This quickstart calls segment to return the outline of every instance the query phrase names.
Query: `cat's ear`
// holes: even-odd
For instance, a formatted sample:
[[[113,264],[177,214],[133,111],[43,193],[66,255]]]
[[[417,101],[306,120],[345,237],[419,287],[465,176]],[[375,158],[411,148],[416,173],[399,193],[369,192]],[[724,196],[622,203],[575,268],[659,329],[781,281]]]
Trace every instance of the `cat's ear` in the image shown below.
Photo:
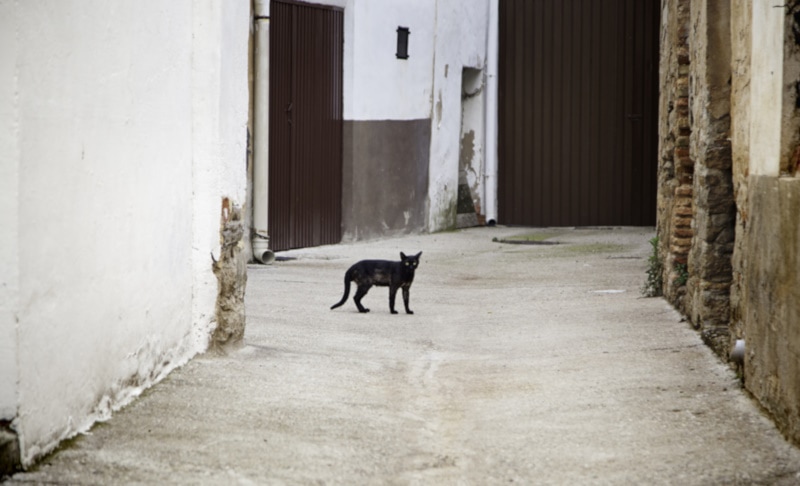
[[[400,252],[401,260],[403,260],[403,261],[407,259],[407,256],[402,252]]]
[[[416,258],[419,258],[421,256],[422,252],[421,250],[416,256]]]

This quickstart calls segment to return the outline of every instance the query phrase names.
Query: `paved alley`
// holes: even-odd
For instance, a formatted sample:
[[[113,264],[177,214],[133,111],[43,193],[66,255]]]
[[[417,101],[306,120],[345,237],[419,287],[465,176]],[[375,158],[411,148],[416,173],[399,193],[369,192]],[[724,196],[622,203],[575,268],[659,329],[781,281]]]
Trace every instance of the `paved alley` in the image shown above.
[[[66,444],[29,472],[14,476],[10,484],[395,484],[399,485],[498,484],[660,484],[705,485],[800,484],[800,450],[786,442],[753,400],[744,393],[735,374],[702,343],[698,334],[661,298],[642,298],[651,228],[543,229],[496,227],[405,237],[284,252],[273,266],[249,266],[246,345],[226,356],[198,356],[108,420]],[[351,299],[335,311],[328,308],[342,297],[344,271],[359,259],[399,259],[399,252],[423,254],[410,295],[411,316],[404,313],[399,291],[396,316],[389,313],[387,288],[373,288],[363,301],[372,312],[359,315]],[[510,244],[501,240],[527,239],[540,244]]]

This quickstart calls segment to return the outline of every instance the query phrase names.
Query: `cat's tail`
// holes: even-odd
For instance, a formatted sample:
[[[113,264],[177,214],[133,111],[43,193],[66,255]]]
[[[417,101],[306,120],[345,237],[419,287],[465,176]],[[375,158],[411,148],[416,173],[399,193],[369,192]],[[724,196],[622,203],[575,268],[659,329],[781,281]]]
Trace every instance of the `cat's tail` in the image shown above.
[[[341,300],[337,303],[331,306],[331,311],[332,310],[341,306],[346,302],[349,296],[350,288],[350,284],[352,276],[352,269],[347,269],[349,270],[345,273],[344,282],[344,294]]]

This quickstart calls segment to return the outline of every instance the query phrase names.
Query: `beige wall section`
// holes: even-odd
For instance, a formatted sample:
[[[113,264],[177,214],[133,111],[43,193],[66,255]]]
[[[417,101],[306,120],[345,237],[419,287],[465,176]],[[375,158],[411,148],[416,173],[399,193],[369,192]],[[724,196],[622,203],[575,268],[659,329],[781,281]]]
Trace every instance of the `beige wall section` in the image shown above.
[[[800,444],[800,206],[800,179],[751,176],[749,184],[750,194],[749,210],[751,217],[746,232],[746,245],[748,254],[743,272],[746,277],[746,297],[744,335],[746,343],[745,369],[745,385],[775,419],[780,429],[796,443]]]
[[[743,292],[744,281],[742,272],[745,260],[744,243],[744,231],[748,220],[747,205],[747,183],[749,171],[750,131],[750,106],[751,36],[752,2],[748,0],[731,0],[731,48],[732,52],[731,67],[731,132],[732,158],[732,179],[736,204],[736,218],[734,251],[732,257],[732,265],[733,275],[731,289],[731,340],[743,338],[742,324]]]
[[[778,176],[780,169],[781,117],[783,105],[783,39],[785,10],[767,1],[752,1],[752,40],[750,104],[750,147],[749,154],[751,175]]]
[[[740,238],[733,261],[739,276],[736,306],[732,315],[735,332],[747,342],[744,369],[745,385],[773,417],[781,430],[796,443],[800,443],[800,311],[800,179],[794,176],[798,157],[798,133],[797,84],[800,79],[799,50],[793,31],[794,16],[784,8],[778,8],[765,2],[752,2],[752,48],[750,74],[750,109],[748,114],[736,113],[750,124],[749,139],[736,131],[733,138],[744,146],[749,141],[749,177],[739,187],[739,218],[737,232]],[[743,181],[742,164],[737,161],[737,180]]]

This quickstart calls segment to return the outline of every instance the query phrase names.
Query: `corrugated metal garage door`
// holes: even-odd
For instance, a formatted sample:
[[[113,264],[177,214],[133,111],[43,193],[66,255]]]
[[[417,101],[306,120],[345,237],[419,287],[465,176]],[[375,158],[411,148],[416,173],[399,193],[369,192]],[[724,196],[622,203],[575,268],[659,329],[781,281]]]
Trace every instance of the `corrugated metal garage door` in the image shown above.
[[[500,223],[541,226],[629,225],[651,225],[655,223],[656,203],[659,0],[500,0],[499,143],[498,219]]]
[[[278,250],[338,243],[341,239],[342,140],[342,88],[343,10],[335,8],[273,0],[270,5],[270,119],[269,148],[269,231],[272,249]]]

